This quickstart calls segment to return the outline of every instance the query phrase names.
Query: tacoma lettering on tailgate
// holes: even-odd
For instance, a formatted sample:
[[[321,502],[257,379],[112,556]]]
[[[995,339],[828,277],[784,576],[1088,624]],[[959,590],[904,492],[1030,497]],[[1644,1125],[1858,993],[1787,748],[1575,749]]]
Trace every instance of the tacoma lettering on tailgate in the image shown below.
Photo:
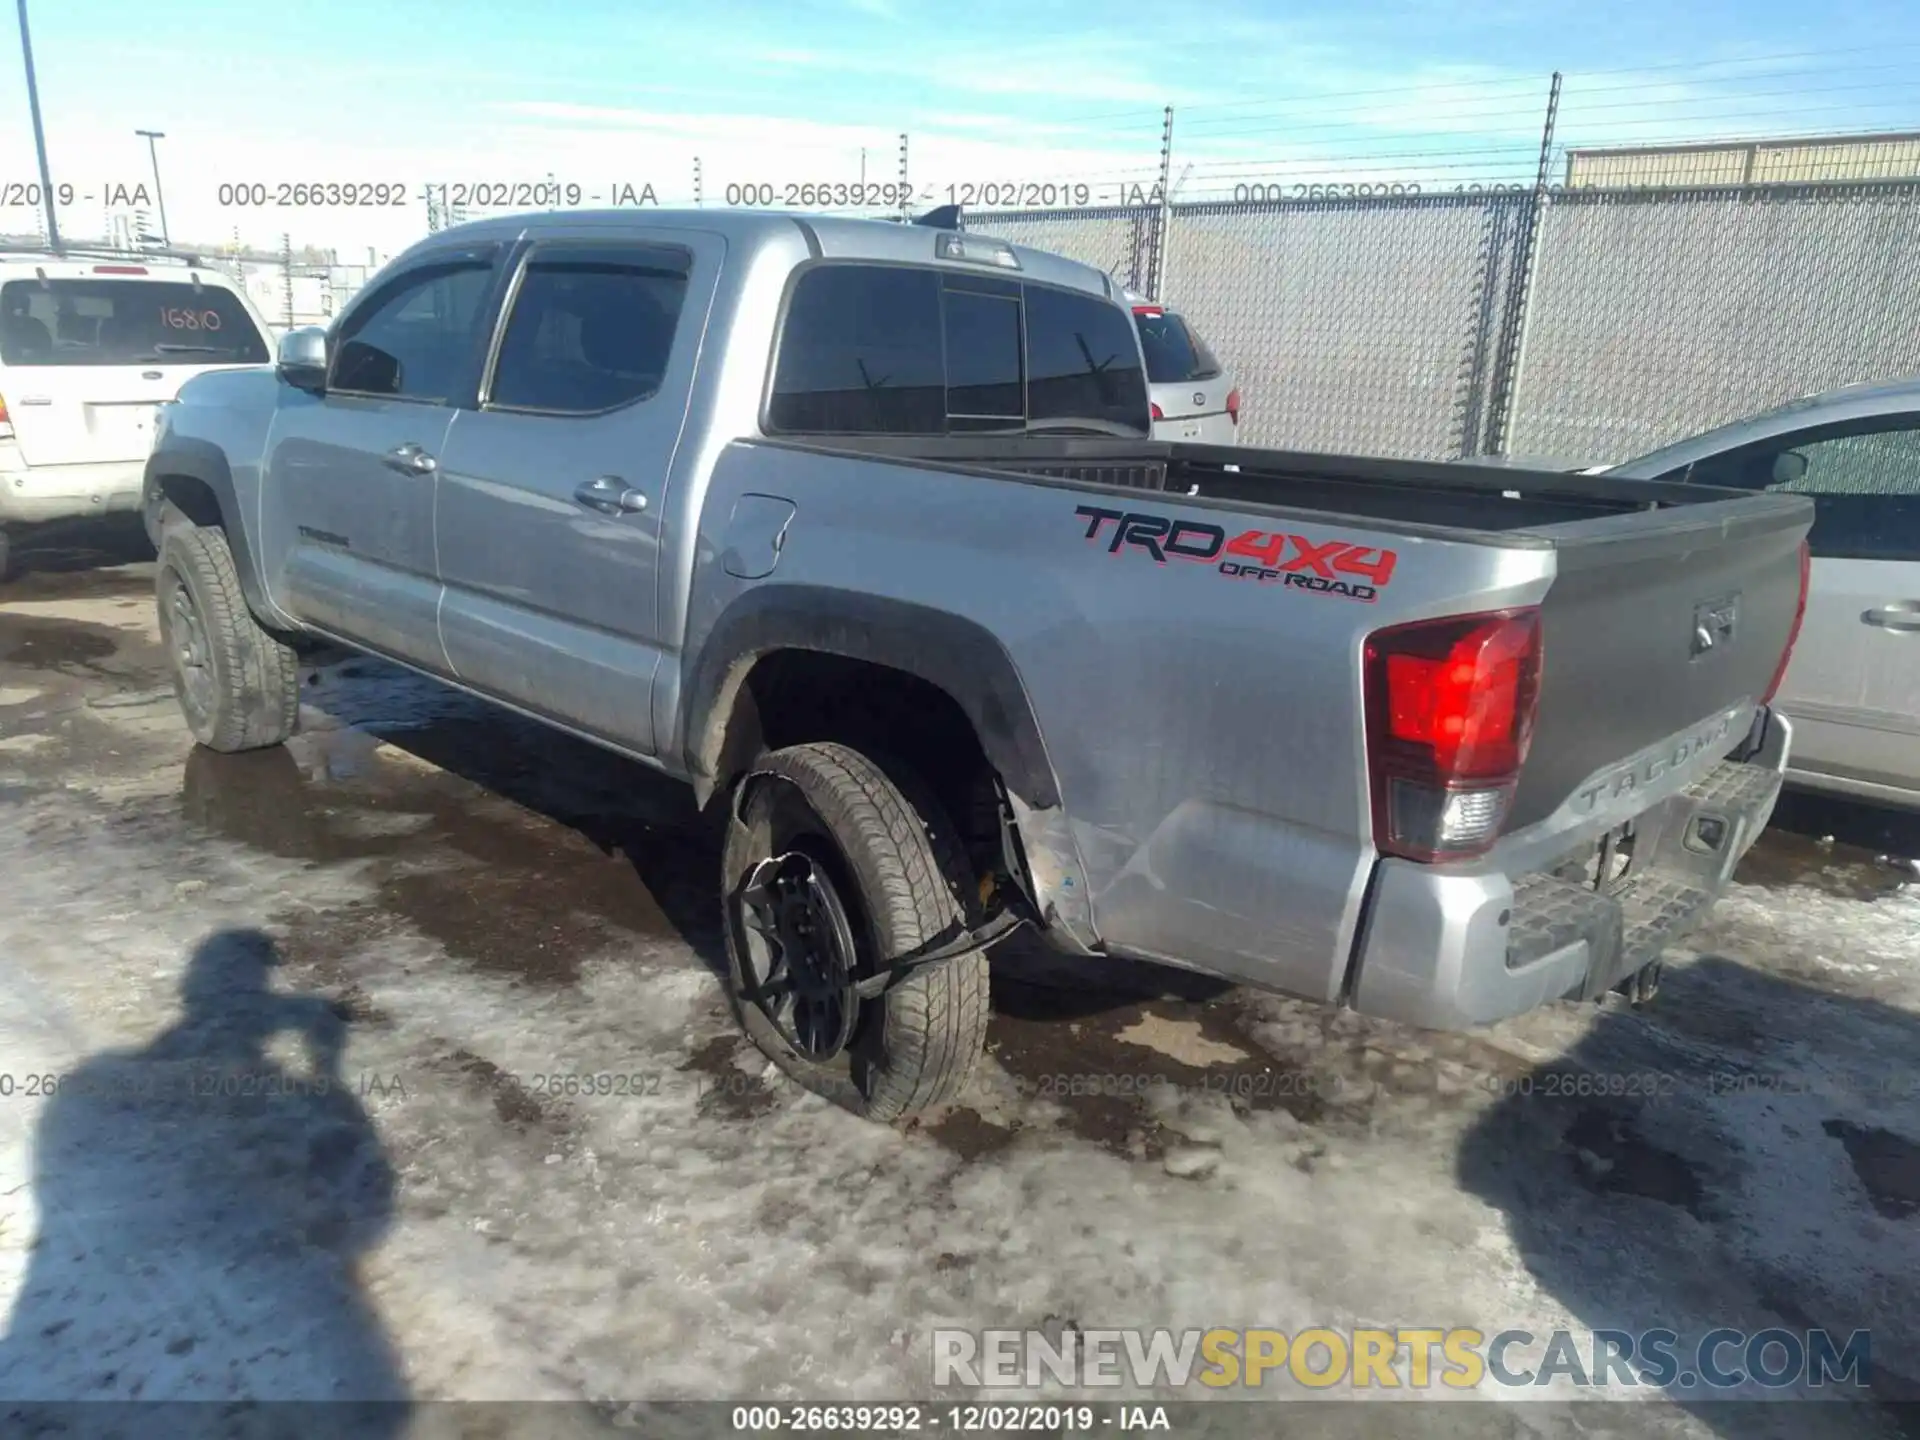
[[[1249,530],[1231,538],[1223,527],[1192,520],[1081,505],[1074,512],[1088,522],[1084,537],[1089,541],[1106,540],[1108,554],[1141,553],[1164,565],[1171,559],[1212,564],[1222,576],[1280,585],[1372,603],[1391,579],[1397,560],[1396,552],[1340,540],[1315,541],[1297,534]]]
[[[1671,748],[1633,760],[1577,791],[1574,797],[1575,807],[1582,811],[1591,810],[1603,798],[1618,798],[1650,785],[1663,776],[1688,765],[1711,747],[1727,737],[1732,727],[1732,716],[1723,715],[1703,729],[1675,742]]]

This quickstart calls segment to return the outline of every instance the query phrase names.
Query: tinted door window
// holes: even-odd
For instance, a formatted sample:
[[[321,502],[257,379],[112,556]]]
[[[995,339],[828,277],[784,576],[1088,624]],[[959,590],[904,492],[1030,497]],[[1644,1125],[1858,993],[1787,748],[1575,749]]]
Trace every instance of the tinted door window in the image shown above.
[[[785,326],[769,412],[771,427],[782,432],[937,434],[945,432],[946,384],[942,345],[939,276],[931,270],[857,266],[823,266],[807,272],[795,286]]]
[[[10,365],[93,366],[144,364],[265,364],[270,359],[265,340],[235,293],[208,284],[196,288],[189,282],[89,278],[10,281],[0,288],[0,361]]]
[[[1156,384],[1210,380],[1220,375],[1220,365],[1200,338],[1178,315],[1138,315],[1137,320],[1149,381]]]
[[[1138,343],[1129,313],[1092,297],[1007,280],[901,267],[830,265],[809,270],[796,284],[786,319],[768,412],[773,432],[924,434],[1016,429],[1032,424],[1119,426],[1145,436],[1151,423]]]
[[[658,391],[665,374],[688,284],[688,259],[683,252],[661,249],[586,255],[535,256],[524,272],[496,363],[488,402],[491,407],[579,414],[600,412],[649,398]]]
[[[1008,423],[1018,428],[1025,412],[1022,366],[1021,313],[1017,287],[1009,294],[985,294],[950,288],[943,294],[947,416],[956,428],[1004,428]]]
[[[1128,312],[1090,297],[1031,285],[1026,290],[1029,384],[1029,423],[1062,424],[1081,422],[1121,426],[1145,434],[1149,425],[1149,402],[1137,335]]]
[[[1920,418],[1906,417],[1848,422],[1772,438],[1703,460],[1669,478],[1684,478],[1696,483],[1809,495],[1815,499],[1816,520],[1809,540],[1814,554],[1834,558],[1920,560]]]
[[[338,340],[329,388],[337,391],[436,402],[451,398],[474,362],[479,329],[493,277],[493,265],[476,261],[427,267],[398,278],[390,289],[350,316]]]

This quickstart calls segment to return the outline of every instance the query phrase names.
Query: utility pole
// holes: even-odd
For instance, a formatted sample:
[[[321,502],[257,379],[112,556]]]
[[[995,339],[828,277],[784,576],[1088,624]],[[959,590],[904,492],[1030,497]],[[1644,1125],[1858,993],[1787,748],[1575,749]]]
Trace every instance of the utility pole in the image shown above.
[[[901,219],[907,218],[911,210],[911,191],[909,177],[908,152],[908,134],[902,133],[899,138],[899,173]]]
[[[1547,202],[1549,174],[1562,80],[1561,71],[1552,73],[1538,157],[1536,183],[1521,213],[1511,280],[1506,294],[1493,372],[1493,395],[1489,410],[1489,452],[1505,456],[1511,435],[1514,404],[1524,347],[1526,319],[1537,254],[1540,216]]]
[[[18,19],[32,123],[35,140],[49,246],[56,254],[62,250],[55,210],[55,196],[51,180],[31,49],[26,0],[17,0]]]
[[[282,244],[282,254],[285,318],[285,328],[289,330],[294,329],[294,311],[293,256],[290,233],[283,233]]]
[[[700,157],[696,156],[693,159],[693,190],[696,207],[703,207],[703,186],[702,165]]]
[[[1171,175],[1173,119],[1173,106],[1165,106],[1159,165],[1158,193],[1159,197],[1156,220],[1151,240],[1150,262],[1148,266],[1148,295],[1158,302],[1162,297],[1171,215]]]
[[[170,230],[166,216],[155,142],[160,138],[165,138],[164,132],[145,130],[136,130],[134,134],[148,139],[152,172],[155,180],[155,196],[159,214],[163,247],[170,248]]]

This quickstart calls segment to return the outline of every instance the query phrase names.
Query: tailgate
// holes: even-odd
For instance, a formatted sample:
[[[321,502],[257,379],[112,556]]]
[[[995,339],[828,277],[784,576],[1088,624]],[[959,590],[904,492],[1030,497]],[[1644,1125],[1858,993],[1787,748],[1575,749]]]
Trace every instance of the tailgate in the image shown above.
[[[1161,408],[1164,418],[1170,420],[1226,414],[1229,393],[1234,386],[1224,374],[1205,379],[1153,384],[1150,388],[1151,401]]]
[[[1556,544],[1557,573],[1541,606],[1544,646],[1535,730],[1507,826],[1508,830],[1543,819],[1597,775],[1690,726],[1702,725],[1701,748],[1723,756],[1746,736],[1739,715],[1723,736],[1708,721],[1765,696],[1794,627],[1801,591],[1801,548],[1814,514],[1805,497],[1718,491],[1696,503],[1567,522],[1533,531]],[[1608,775],[1613,792],[1633,789],[1632,775]]]
[[[174,397],[183,381],[200,372],[200,367],[141,368],[60,366],[7,368],[4,393],[23,459],[35,466],[144,460],[151,450],[153,424],[158,404]]]

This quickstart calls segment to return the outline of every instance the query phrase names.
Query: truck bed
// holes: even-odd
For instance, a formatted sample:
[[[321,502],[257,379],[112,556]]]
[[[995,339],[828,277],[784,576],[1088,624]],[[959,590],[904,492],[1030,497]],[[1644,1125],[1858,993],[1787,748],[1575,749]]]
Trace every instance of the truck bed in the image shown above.
[[[913,438],[851,436],[805,447],[927,464],[1157,492],[1240,510],[1253,506],[1384,524],[1401,531],[1470,540],[1478,536],[1506,543],[1557,544],[1574,537],[1552,529],[1575,522],[1754,498],[1750,494],[1707,487],[1485,464],[1428,462],[1121,439],[1040,436]],[[1793,510],[1775,497],[1762,497],[1758,510]],[[1633,527],[1640,532],[1668,528],[1665,521]]]
[[[851,437],[801,445],[925,468],[1058,484],[1084,494],[1090,486],[1151,495],[1159,503],[1291,522],[1310,532],[1372,532],[1390,546],[1394,537],[1554,552],[1554,579],[1541,608],[1545,653],[1534,741],[1508,821],[1510,830],[1547,818],[1605,775],[1609,785],[1628,784],[1610,772],[1667,737],[1761,703],[1791,636],[1800,597],[1800,547],[1814,515],[1806,497],[1488,465],[1423,462],[1104,438],[1024,436],[923,438]],[[1696,636],[1724,610],[1733,617],[1707,656]],[[1744,738],[1744,717],[1708,742],[1725,754]],[[1463,594],[1462,609],[1484,608]]]

